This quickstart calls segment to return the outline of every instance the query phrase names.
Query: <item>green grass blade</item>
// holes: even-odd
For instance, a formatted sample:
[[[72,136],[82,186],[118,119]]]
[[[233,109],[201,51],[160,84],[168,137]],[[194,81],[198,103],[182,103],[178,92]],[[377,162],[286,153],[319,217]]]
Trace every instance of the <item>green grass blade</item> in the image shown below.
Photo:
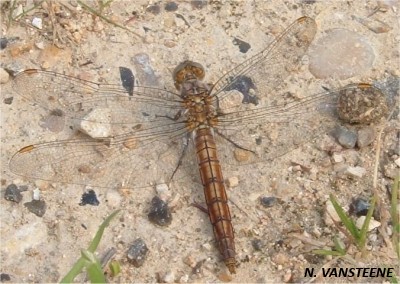
[[[371,219],[375,208],[376,198],[374,197],[373,196],[372,200],[370,208],[369,208],[364,222],[359,235],[361,237],[358,239],[356,239],[357,245],[361,251],[362,250],[366,247],[365,246],[369,224]]]
[[[106,218],[100,226],[97,232],[88,249],[88,251],[92,252],[93,254],[95,250],[96,250],[99,243],[106,227],[108,226],[110,222],[115,216],[117,214],[121,211],[120,210],[116,210],[110,215]]]
[[[91,283],[105,283],[106,279],[103,273],[103,271],[100,263],[93,253],[87,250],[82,250],[81,253],[82,257],[85,261],[86,270]]]
[[[355,240],[359,240],[360,236],[360,233],[354,222],[351,218],[348,217],[346,213],[338,203],[334,196],[330,193],[330,201],[331,201],[334,208],[340,219],[346,228],[350,233]]]
[[[81,273],[84,267],[86,267],[91,278],[90,273],[93,273],[93,279],[96,280],[91,282],[100,281],[99,276],[95,273],[98,273],[98,267],[92,265],[97,265],[98,261],[93,254],[97,247],[100,241],[105,229],[109,224],[110,222],[120,210],[116,210],[116,211],[109,215],[103,222],[100,226],[97,232],[88,249],[81,252],[82,255],[80,259],[73,265],[71,269],[67,274],[61,281],[61,283],[72,283],[77,275]],[[101,268],[101,266],[99,263],[102,276],[104,279],[104,275]]]
[[[391,205],[390,210],[391,218],[393,226],[393,234],[392,239],[393,243],[397,256],[398,259],[400,259],[400,220],[398,209],[398,196],[400,188],[400,176],[396,176],[394,183],[392,187],[391,196]]]
[[[345,255],[346,253],[345,246],[341,240],[337,237],[336,236],[334,237],[335,251],[336,251],[340,253],[342,254],[340,255]]]
[[[114,260],[110,262],[109,266],[112,276],[114,276],[118,275],[121,271],[120,263],[118,261]]]
[[[82,258],[80,258],[72,267],[71,269],[64,277],[60,282],[61,283],[72,283],[77,275],[80,274],[85,266],[85,260]]]
[[[318,250],[313,250],[312,253],[325,256],[330,256],[328,255],[335,256],[343,256],[344,254],[340,252],[331,250],[327,250],[317,249]]]

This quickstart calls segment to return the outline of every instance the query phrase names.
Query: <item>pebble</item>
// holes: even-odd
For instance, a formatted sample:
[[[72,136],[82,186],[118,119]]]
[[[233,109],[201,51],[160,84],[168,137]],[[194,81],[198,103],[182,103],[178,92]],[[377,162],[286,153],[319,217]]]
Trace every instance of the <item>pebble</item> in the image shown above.
[[[326,36],[320,39],[309,52],[310,60],[309,68],[311,73],[317,78],[332,78],[345,79],[350,78],[357,74],[361,74],[370,69],[374,61],[375,56],[372,48],[366,38],[354,32],[344,29],[332,29],[327,32]]]
[[[371,231],[376,228],[380,226],[382,224],[378,221],[377,221],[372,217],[371,217],[368,228],[368,231]],[[367,216],[360,216],[356,221],[356,227],[359,229],[361,229],[365,221],[366,217]]]
[[[251,45],[250,44],[235,37],[233,40],[233,44],[238,46],[239,47],[239,51],[242,53],[247,53],[247,52],[251,47]]]
[[[90,205],[97,206],[100,204],[100,203],[97,198],[96,194],[94,190],[88,190],[88,191],[83,193],[81,198],[81,202],[79,204],[80,206],[84,206],[88,204]]]
[[[152,199],[151,204],[151,206],[150,211],[148,215],[149,220],[153,223],[160,226],[168,226],[172,221],[172,216],[171,211],[167,203],[159,198],[160,197],[156,196]]]
[[[358,197],[354,199],[350,205],[349,212],[352,214],[354,214],[359,217],[360,216],[366,216],[368,211],[370,207],[370,203],[365,198],[361,197]]]
[[[1,37],[0,40],[0,50],[2,50],[6,48],[8,44],[8,39],[4,37]]]
[[[188,255],[183,261],[185,264],[192,268],[194,268],[196,265],[196,261],[194,256],[192,255]]]
[[[376,134],[375,129],[372,127],[368,126],[358,130],[357,142],[357,146],[360,148],[363,148],[369,145],[374,142]]]
[[[357,134],[354,132],[343,127],[337,127],[334,132],[335,137],[340,145],[346,148],[350,149],[355,147],[357,140]]]
[[[1,68],[0,69],[0,84],[4,84],[8,82],[9,80],[10,75],[9,74],[5,69]]]
[[[132,97],[135,84],[135,78],[131,69],[129,68],[120,66],[119,69],[120,77],[122,84],[122,85],[131,97]]]
[[[135,267],[139,267],[143,265],[146,259],[147,253],[148,253],[148,249],[145,243],[142,239],[138,238],[133,243],[128,250],[127,255],[128,261],[134,265]]]
[[[393,162],[399,167],[400,167],[400,157],[398,158]]]
[[[331,201],[329,200],[328,199],[325,205],[325,210],[324,221],[327,226],[331,226],[335,224],[334,223],[333,221],[338,222],[340,222],[340,219]]]
[[[231,282],[233,278],[231,277],[233,276],[225,272],[222,272],[217,275],[217,276],[219,280],[226,283],[227,282]]]
[[[237,148],[234,151],[234,155],[235,159],[239,162],[244,162],[249,161],[251,153],[252,152],[247,151]]]
[[[335,152],[334,154],[333,152],[332,159],[335,164],[336,163],[342,163],[344,160],[343,155]]]
[[[348,149],[341,152],[341,155],[342,153],[344,159],[348,165],[356,165],[361,163],[362,162],[361,159],[359,152],[354,149]]]
[[[35,200],[40,200],[40,190],[37,188],[33,190],[33,194],[32,199]]]
[[[111,136],[111,111],[107,108],[95,108],[83,118],[80,123],[79,128],[82,132],[86,134],[95,139],[102,138],[106,138]]]
[[[234,176],[235,177],[231,177],[226,180],[226,185],[230,188],[232,188],[238,186],[239,182],[239,181],[238,177]]]
[[[280,265],[284,265],[288,263],[289,262],[289,258],[286,254],[280,253],[278,253],[273,256],[272,255],[272,260],[275,264]]]
[[[292,282],[292,279],[293,275],[291,270],[290,269],[286,271],[284,276],[283,277],[283,282],[287,283]]]
[[[184,275],[180,277],[179,282],[180,283],[188,283],[189,279],[190,278],[188,274],[184,274]]]
[[[4,198],[9,201],[12,201],[18,203],[22,200],[23,196],[21,195],[20,190],[15,184],[11,184],[6,188]]]
[[[37,17],[34,17],[32,20],[32,25],[37,28],[40,29],[44,28],[43,27],[42,19]]]
[[[163,282],[166,283],[174,283],[175,281],[175,275],[173,271],[170,271],[166,273],[163,278]]]
[[[168,185],[164,183],[161,183],[156,185],[156,191],[159,198],[165,202],[167,202],[171,197],[171,191],[169,189]]]
[[[362,178],[366,173],[367,172],[365,168],[358,166],[352,167],[354,166],[348,166],[345,171],[345,174],[350,177]]]
[[[253,239],[251,242],[252,246],[255,251],[261,251],[263,247],[263,243],[262,240],[258,239]]]
[[[24,205],[28,210],[29,211],[39,217],[43,217],[46,211],[46,204],[44,200],[32,200],[32,201],[24,203]]]
[[[5,273],[1,273],[0,276],[0,282],[4,282],[11,281],[11,278],[9,274]]]
[[[167,2],[164,7],[167,12],[173,12],[177,10],[178,8],[178,4],[177,4],[174,2]]]
[[[273,196],[270,196],[268,197],[265,196],[260,198],[260,201],[263,206],[263,207],[267,208],[271,207],[275,205],[277,201],[277,198]]]
[[[13,97],[6,97],[8,98],[4,98],[3,103],[8,105],[12,104],[13,100]]]

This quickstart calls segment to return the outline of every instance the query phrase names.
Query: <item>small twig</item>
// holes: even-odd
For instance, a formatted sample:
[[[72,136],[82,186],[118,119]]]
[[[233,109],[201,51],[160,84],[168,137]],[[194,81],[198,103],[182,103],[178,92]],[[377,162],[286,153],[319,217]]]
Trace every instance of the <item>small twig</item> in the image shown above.
[[[376,202],[376,207],[382,210],[381,199],[379,198],[378,191],[378,172],[380,156],[382,143],[382,135],[387,123],[390,119],[394,113],[395,109],[393,109],[390,114],[389,114],[385,120],[385,121],[378,131],[377,140],[375,159],[374,165],[373,180],[373,189],[374,195]],[[388,223],[383,221],[385,220],[381,220],[382,227],[378,228],[378,229],[386,244],[390,249],[393,249],[392,242],[391,242],[389,237],[386,232],[386,224]],[[383,217],[388,215],[381,213],[381,214],[379,214]]]

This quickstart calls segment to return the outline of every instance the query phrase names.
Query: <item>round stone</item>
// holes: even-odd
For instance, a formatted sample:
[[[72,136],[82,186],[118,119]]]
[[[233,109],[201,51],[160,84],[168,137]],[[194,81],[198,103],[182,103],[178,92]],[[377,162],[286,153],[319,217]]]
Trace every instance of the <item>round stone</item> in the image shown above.
[[[346,79],[362,73],[371,68],[375,57],[373,50],[367,39],[356,33],[345,29],[334,29],[328,31],[326,36],[320,39],[311,50],[309,51],[310,59],[309,71],[317,78],[329,78]]]

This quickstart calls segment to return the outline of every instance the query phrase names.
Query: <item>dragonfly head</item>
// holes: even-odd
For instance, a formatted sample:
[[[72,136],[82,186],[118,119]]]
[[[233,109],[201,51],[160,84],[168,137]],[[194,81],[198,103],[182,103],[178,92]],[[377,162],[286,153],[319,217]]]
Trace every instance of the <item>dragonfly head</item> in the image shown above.
[[[201,80],[204,78],[205,74],[204,67],[200,64],[192,61],[188,61],[188,60],[181,63],[174,69],[173,74],[173,78],[175,86],[177,90],[180,90],[183,83],[189,80]]]

